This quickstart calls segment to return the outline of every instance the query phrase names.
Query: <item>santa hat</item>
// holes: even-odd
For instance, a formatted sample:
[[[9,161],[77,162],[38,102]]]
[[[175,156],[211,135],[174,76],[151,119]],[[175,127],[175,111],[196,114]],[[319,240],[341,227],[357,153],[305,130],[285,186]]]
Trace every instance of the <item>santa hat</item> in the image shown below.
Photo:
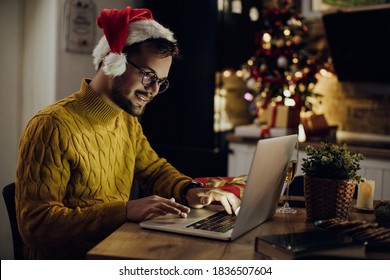
[[[97,25],[103,29],[104,35],[100,40],[93,52],[93,61],[96,71],[103,61],[102,69],[106,75],[119,76],[125,72],[126,68],[126,55],[122,51],[124,47],[135,43],[144,41],[153,38],[162,38],[174,43],[176,42],[174,35],[170,30],[164,27],[153,19],[152,13],[147,9],[137,9],[127,6],[124,10],[108,9],[103,9],[97,20]]]

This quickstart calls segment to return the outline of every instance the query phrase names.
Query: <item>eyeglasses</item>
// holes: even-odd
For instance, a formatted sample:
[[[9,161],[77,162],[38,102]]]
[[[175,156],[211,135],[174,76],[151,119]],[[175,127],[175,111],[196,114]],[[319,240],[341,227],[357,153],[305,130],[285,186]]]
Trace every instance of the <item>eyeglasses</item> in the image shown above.
[[[158,93],[161,93],[167,90],[169,86],[169,82],[168,79],[159,79],[156,73],[152,71],[145,71],[141,68],[132,62],[128,60],[127,61],[127,62],[139,70],[143,73],[143,76],[141,82],[145,88],[149,88],[154,86],[157,83],[159,87]]]

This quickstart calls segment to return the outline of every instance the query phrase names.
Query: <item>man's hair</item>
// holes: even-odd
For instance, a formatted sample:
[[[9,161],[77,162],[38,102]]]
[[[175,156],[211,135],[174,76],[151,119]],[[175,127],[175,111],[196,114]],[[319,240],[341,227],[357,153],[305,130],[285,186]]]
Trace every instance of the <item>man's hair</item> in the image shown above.
[[[129,45],[124,47],[122,52],[129,56],[130,55],[137,55],[141,54],[141,53],[144,48],[148,48],[151,52],[158,55],[162,58],[170,56],[174,59],[180,58],[180,52],[177,44],[165,39],[159,38],[151,38],[146,40]],[[99,64],[98,69],[100,69],[103,63],[103,59]]]
[[[172,42],[162,38],[151,38],[141,42],[135,43],[124,47],[123,52],[127,54],[127,55],[131,55],[133,54],[137,55],[141,53],[143,49],[147,48],[149,50],[153,53],[158,55],[162,57],[165,57],[172,56],[172,58],[178,58],[179,56],[179,49],[177,43]]]

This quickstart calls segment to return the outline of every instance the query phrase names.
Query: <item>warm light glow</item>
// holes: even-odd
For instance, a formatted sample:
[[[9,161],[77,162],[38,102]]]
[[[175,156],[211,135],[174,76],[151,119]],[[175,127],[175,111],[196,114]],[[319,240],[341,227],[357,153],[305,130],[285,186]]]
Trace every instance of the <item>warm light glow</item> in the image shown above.
[[[284,105],[287,106],[295,106],[296,104],[294,100],[295,99],[287,98],[284,100]]]
[[[263,42],[262,46],[263,46],[264,49],[271,49],[271,38],[272,38],[270,34],[268,33],[264,33],[262,38]]]
[[[256,82],[254,78],[251,78],[247,80],[246,84],[248,89],[256,89]]]
[[[233,0],[231,3],[231,9],[232,13],[237,14],[241,14],[242,12],[242,4],[241,0]]]
[[[250,72],[245,70],[246,69],[243,69],[242,74],[243,74],[242,78],[245,80],[249,79],[251,76]]]
[[[253,62],[254,64],[253,60],[248,60],[247,63],[249,66],[253,66]]]
[[[301,26],[302,24],[302,22],[298,19],[294,18],[290,18],[287,22],[288,25],[291,26]]]
[[[264,33],[263,36],[263,41],[268,43],[269,42],[271,41],[271,35],[268,33]]]
[[[226,89],[223,88],[219,90],[219,95],[222,96],[226,96],[227,92]]]
[[[271,43],[269,42],[267,43],[263,43],[262,45],[264,49],[271,49]]]
[[[298,141],[301,142],[305,142],[306,140],[306,136],[303,125],[301,124],[299,124],[298,127]]]
[[[323,76],[329,78],[333,76],[333,74],[325,69],[322,69],[318,72]]]
[[[249,16],[251,21],[254,22],[259,20],[259,12],[257,8],[255,7],[251,7],[249,11]]]
[[[236,72],[236,76],[238,77],[242,77],[244,73],[242,72],[244,71],[238,70]]]
[[[284,29],[283,34],[286,36],[290,36],[291,34],[291,33],[290,29]]]
[[[356,205],[357,207],[362,208],[369,209],[373,209],[373,205],[375,189],[375,181],[371,180],[366,180],[364,177],[364,182],[360,182],[358,186],[357,204]]]
[[[223,72],[223,76],[226,78],[230,77],[232,73],[231,72],[230,70],[226,70]]]
[[[295,72],[294,76],[297,78],[302,78],[303,76],[302,72],[300,71],[296,71],[298,72]]]
[[[218,0],[217,5],[219,13],[220,11],[221,13],[224,9],[224,0]]]
[[[295,64],[299,62],[299,59],[295,57],[295,58],[292,59],[292,62],[295,63]]]
[[[283,92],[283,95],[286,97],[291,97],[291,92],[287,89],[286,88]]]
[[[318,104],[316,97],[313,97],[309,96],[306,98],[307,102],[309,102],[311,104]]]
[[[249,92],[246,92],[244,95],[244,99],[250,102],[253,101],[254,96]]]

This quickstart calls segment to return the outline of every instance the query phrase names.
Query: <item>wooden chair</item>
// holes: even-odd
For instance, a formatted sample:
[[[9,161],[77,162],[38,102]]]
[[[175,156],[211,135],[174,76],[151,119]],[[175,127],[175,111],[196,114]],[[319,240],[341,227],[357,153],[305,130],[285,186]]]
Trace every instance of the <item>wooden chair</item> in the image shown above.
[[[15,193],[15,183],[11,183],[7,185],[2,189],[2,193],[6,206],[10,223],[12,235],[13,242],[14,258],[16,260],[20,260],[24,259],[23,250],[23,242],[19,233],[16,217]]]

